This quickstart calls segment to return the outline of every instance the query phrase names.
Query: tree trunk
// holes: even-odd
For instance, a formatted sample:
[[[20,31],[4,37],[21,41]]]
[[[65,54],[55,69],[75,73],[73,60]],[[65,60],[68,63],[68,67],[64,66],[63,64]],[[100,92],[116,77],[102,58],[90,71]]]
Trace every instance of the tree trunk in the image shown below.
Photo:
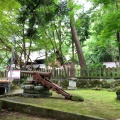
[[[75,43],[76,48],[78,56],[80,66],[82,67],[86,67],[86,62],[84,58],[84,57],[80,43],[78,37],[77,32],[75,26],[72,26],[71,24],[71,30],[73,39]]]
[[[120,41],[120,32],[117,31],[116,35],[117,43],[118,41],[118,46],[119,58],[119,68],[120,66],[120,45],[119,47]]]
[[[72,38],[72,62],[74,65],[74,42]]]
[[[22,38],[23,36],[22,42],[23,40],[23,46],[22,44],[23,49],[24,61],[24,70],[26,67],[26,50],[25,39],[25,35],[24,31],[25,33],[24,28],[25,30],[24,26],[25,27],[23,22],[23,32],[22,36],[23,34]]]
[[[73,4],[73,0],[69,0],[70,4],[71,11],[70,16],[70,24],[72,36],[72,38],[75,44],[78,56],[80,66],[82,67],[80,68],[86,67],[86,62],[84,58],[83,52],[79,41],[76,29],[74,23],[74,13]]]

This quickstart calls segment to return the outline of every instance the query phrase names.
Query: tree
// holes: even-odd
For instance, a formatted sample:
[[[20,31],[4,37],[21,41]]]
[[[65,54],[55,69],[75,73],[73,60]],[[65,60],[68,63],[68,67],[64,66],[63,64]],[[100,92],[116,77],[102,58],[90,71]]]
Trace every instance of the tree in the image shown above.
[[[81,67],[82,69],[82,67],[86,67],[86,64],[84,56],[82,50],[78,37],[75,25],[74,16],[74,11],[73,4],[73,0],[68,1],[70,2],[70,10],[71,8],[70,15],[70,24],[72,36],[72,38],[75,43],[75,44],[77,51],[79,62],[79,63]]]
[[[119,14],[120,9],[119,8],[119,4],[118,0],[112,0],[114,1],[108,0],[97,0],[99,1],[95,0],[89,0],[94,3],[94,7],[98,9],[95,9],[94,15],[98,17],[95,17],[94,26],[94,30],[96,30],[96,34],[98,35],[100,40],[102,44],[107,43],[104,41],[107,41],[111,39],[116,41],[116,43],[118,47],[118,51],[115,52],[117,52],[119,57],[117,58],[120,58],[120,44],[119,46],[120,40],[119,33],[120,29],[119,24],[120,26],[119,17],[120,19]],[[120,64],[120,59],[118,60],[119,62]],[[99,8],[96,7],[99,6]]]
[[[0,15],[2,16],[0,20],[0,32],[1,30],[0,34],[1,32],[0,37],[0,62],[2,67],[3,65],[2,70],[6,69],[5,68],[5,65],[8,64],[9,64],[8,61],[10,59],[11,55],[11,48],[12,46],[11,41],[13,34],[14,34],[18,31],[16,30],[19,30],[19,26],[16,25],[16,22],[15,17],[18,11],[17,11],[20,6],[19,3],[13,0],[9,1],[5,0],[6,1],[0,1],[0,4],[3,6],[0,6]],[[12,5],[14,4],[15,6]]]

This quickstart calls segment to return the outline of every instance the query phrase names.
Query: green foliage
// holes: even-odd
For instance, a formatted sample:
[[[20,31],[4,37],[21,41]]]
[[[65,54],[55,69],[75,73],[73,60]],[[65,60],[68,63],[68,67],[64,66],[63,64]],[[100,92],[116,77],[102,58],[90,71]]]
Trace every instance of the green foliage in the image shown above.
[[[92,80],[86,80],[82,79],[84,80],[77,80],[77,84],[76,82],[77,88],[93,88],[97,87],[101,88],[105,88],[109,89],[107,88],[114,89],[115,89],[120,86],[120,81],[119,80],[111,81],[109,79],[107,80],[103,80],[101,81],[96,79],[94,80],[90,79]]]
[[[103,81],[102,83],[102,87],[105,88],[111,88],[111,84],[113,84],[106,81]]]
[[[61,86],[63,89],[67,89],[67,88],[69,85],[69,81],[68,80],[64,80],[61,82]]]
[[[50,81],[56,84],[59,82],[56,80],[52,80]]]
[[[47,1],[34,1],[30,0],[29,2],[25,0],[24,1],[18,0],[22,6],[21,10],[20,11],[19,17],[18,18],[18,22],[25,23],[28,21],[28,25],[27,34],[28,37],[31,37],[35,35],[37,31],[37,28],[34,26],[39,26],[39,25],[43,26],[47,23],[51,21],[55,16],[55,14],[54,14],[57,8],[57,5],[55,5],[54,1],[50,0],[49,2]]]
[[[86,41],[87,40],[90,34],[89,29],[90,23],[89,25],[90,19],[90,18],[88,14],[84,12],[82,13],[80,13],[78,17],[79,17],[77,21],[76,22],[76,26],[78,33],[79,38],[81,43],[83,44],[85,40]]]
[[[88,88],[86,87],[90,86],[88,80],[78,80],[76,84],[77,88]]]
[[[60,81],[60,85],[63,89],[67,89],[67,88],[69,85],[69,81],[67,80],[62,80],[64,81]],[[58,84],[58,80],[50,80],[56,84]]]
[[[118,87],[116,91],[116,95],[120,95],[120,87]]]
[[[60,63],[66,62],[66,59],[62,60],[61,59],[67,56],[71,56],[68,58],[72,58],[71,51],[71,41],[70,25],[69,21],[70,17],[75,15],[75,24],[79,37],[79,39],[82,44],[86,61],[88,66],[92,67],[97,66],[101,66],[103,62],[118,61],[119,57],[118,48],[120,47],[120,43],[118,40],[116,43],[116,31],[120,32],[120,20],[119,22],[120,17],[119,2],[112,0],[90,0],[93,4],[93,8],[88,11],[84,11],[81,6],[73,1],[69,2],[67,0],[63,1],[53,0],[35,0],[37,1],[29,0],[16,0],[18,1],[13,0],[7,1],[9,0],[0,1],[1,6],[0,7],[0,13],[1,17],[0,22],[0,37],[2,41],[0,40],[1,45],[0,46],[0,63],[2,63],[0,67],[1,70],[4,70],[9,58],[11,57],[11,49],[12,45],[11,43],[11,39],[14,33],[16,38],[15,49],[15,54],[22,56],[26,54],[26,60],[29,52],[34,51],[38,51],[42,49],[45,49],[47,53],[51,53],[56,50],[61,51],[59,56],[54,55],[46,61],[47,65],[50,61],[52,64],[57,57],[62,62]],[[78,63],[78,58],[76,53],[75,56],[75,63]],[[26,43],[25,49],[23,49],[23,44]],[[72,12],[70,9],[71,7],[75,9]],[[97,5],[99,7],[96,9]],[[24,34],[22,33],[24,29]],[[21,57],[17,59],[22,59]],[[32,44],[30,44],[32,40]],[[117,7],[118,4],[118,9]],[[19,10],[19,15],[18,13]]]
[[[117,99],[120,100],[120,87],[118,87],[116,91]]]
[[[101,87],[102,83],[100,80],[90,80],[89,84],[93,87]]]
[[[116,59],[118,56],[118,52],[115,52],[117,50],[117,46],[119,49],[119,42],[118,38],[116,39],[116,34],[118,30],[119,33],[120,29],[119,24],[120,26],[119,17],[119,7],[117,7],[117,5],[119,6],[119,2],[114,0],[87,0],[90,1],[94,4],[94,8],[97,8],[95,7],[100,6],[93,12],[92,13],[91,19],[92,21],[90,22],[94,22],[93,24],[91,23],[91,28],[92,36],[96,36],[95,37],[90,39],[93,39],[93,43],[96,48],[92,46],[91,48],[89,47],[90,52],[92,50],[91,54],[88,56],[86,57],[90,57],[92,62],[92,63],[104,62],[114,61],[118,61],[118,59]],[[94,55],[97,56],[95,59]],[[110,52],[113,51],[115,51],[114,52]],[[118,41],[114,41],[116,40],[117,40]],[[96,49],[93,49],[94,48]]]
[[[20,6],[20,4],[16,1],[12,0],[10,1],[6,0],[4,1],[0,1],[0,4],[2,4],[2,6],[0,6],[0,17],[1,15],[0,24],[0,44],[1,42],[0,47],[0,70],[4,71],[5,69],[5,65],[6,67],[8,63],[9,65],[8,61],[11,55],[11,45],[12,47],[11,41],[13,34],[18,32],[20,28],[16,23],[16,14],[18,13],[18,9]],[[14,3],[14,7],[13,5]]]

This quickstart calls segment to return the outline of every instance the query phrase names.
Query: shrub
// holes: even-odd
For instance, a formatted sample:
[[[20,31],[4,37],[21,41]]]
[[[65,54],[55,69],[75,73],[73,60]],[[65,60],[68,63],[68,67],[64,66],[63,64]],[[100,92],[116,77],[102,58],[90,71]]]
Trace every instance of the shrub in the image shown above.
[[[21,85],[23,83],[27,80],[27,78],[23,78],[21,79],[20,80]]]
[[[120,86],[120,80],[115,80],[114,82],[115,86]]]
[[[67,88],[69,85],[69,81],[67,80],[63,80],[61,83],[61,87],[67,89]]]
[[[116,95],[120,95],[120,86],[116,91]]]
[[[80,96],[74,95],[76,96],[72,96],[71,100],[74,101],[82,101],[80,102],[84,101],[84,98]]]
[[[88,80],[78,80],[76,84],[77,88],[84,88],[89,87],[89,85]]]
[[[102,83],[100,80],[91,80],[89,81],[91,86],[92,87],[96,87],[96,86],[100,87]]]
[[[102,81],[102,87],[105,88],[110,88],[111,87],[111,83],[109,83],[106,81]]]
[[[56,84],[58,83],[58,80],[49,80],[52,82]]]
[[[120,86],[116,91],[117,99],[120,100]]]
[[[97,86],[98,87],[102,86],[102,82],[99,80],[78,80],[77,83],[77,88],[92,88]]]

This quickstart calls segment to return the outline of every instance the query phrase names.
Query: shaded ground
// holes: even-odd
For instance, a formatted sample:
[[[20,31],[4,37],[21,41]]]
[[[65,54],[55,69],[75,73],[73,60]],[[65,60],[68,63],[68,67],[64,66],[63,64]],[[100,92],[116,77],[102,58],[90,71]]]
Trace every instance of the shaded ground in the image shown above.
[[[16,87],[11,89],[9,93],[6,94],[14,94],[19,93],[23,93],[23,89],[19,86]]]
[[[0,113],[0,120],[56,120],[54,119],[48,118],[38,117],[27,114],[16,112],[9,110],[10,111],[4,110],[3,109]]]

